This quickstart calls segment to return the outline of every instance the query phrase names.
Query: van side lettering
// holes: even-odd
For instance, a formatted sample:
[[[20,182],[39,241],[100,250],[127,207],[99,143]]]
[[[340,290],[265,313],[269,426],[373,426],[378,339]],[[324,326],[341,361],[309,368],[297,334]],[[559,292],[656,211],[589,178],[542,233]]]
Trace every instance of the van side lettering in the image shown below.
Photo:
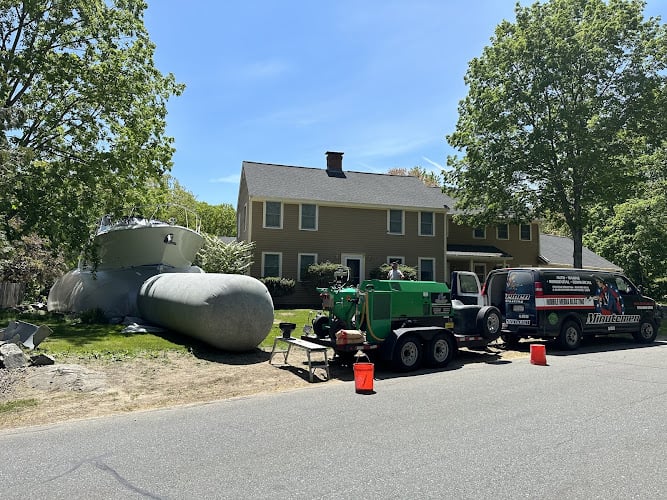
[[[586,321],[586,324],[600,324],[623,323],[639,323],[640,319],[640,315],[605,315],[597,313],[588,313]]]
[[[505,297],[505,302],[508,303],[519,303],[530,300],[531,297],[530,294],[506,294]]]

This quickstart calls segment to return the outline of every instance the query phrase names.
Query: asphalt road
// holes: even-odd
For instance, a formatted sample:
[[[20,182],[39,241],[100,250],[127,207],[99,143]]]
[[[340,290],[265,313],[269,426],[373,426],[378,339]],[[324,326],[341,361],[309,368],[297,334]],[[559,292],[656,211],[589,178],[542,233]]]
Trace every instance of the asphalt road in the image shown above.
[[[370,498],[376,499],[457,498],[667,499],[667,342],[644,347],[617,342],[610,345],[600,344],[576,354],[547,353],[547,366],[532,365],[526,357],[509,362],[465,363],[449,370],[402,376],[379,372],[374,395],[355,394],[353,382],[319,383],[305,389],[194,406],[0,432],[0,498],[104,499],[158,498],[162,499],[249,498]]]

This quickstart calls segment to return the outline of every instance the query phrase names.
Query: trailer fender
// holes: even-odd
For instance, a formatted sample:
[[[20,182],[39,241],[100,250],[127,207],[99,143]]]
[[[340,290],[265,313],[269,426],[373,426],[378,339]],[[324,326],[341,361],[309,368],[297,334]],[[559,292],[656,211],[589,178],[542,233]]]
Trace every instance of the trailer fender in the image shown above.
[[[436,334],[444,333],[452,335],[451,331],[442,327],[411,327],[399,328],[392,330],[391,335],[390,333],[382,344],[381,353],[383,360],[391,360],[393,359],[395,347],[399,338],[405,335],[417,335],[421,341],[425,344],[431,341]]]

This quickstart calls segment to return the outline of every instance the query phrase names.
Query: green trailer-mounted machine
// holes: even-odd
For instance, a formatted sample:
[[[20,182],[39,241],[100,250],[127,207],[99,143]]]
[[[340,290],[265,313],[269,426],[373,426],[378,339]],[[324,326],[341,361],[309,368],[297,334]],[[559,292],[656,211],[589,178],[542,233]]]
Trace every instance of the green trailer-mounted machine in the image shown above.
[[[322,301],[322,311],[312,319],[312,326],[305,326],[303,338],[333,348],[336,353],[342,356],[353,354],[358,351],[377,353],[381,359],[391,361],[396,369],[403,371],[417,369],[424,362],[431,367],[443,367],[447,365],[459,347],[480,348],[499,337],[501,322],[500,312],[493,306],[465,305],[456,300],[452,301],[449,287],[444,283],[431,281],[381,280],[373,279],[364,281],[357,287],[346,285],[345,272],[339,271],[336,275],[336,282],[327,288],[318,288]]]

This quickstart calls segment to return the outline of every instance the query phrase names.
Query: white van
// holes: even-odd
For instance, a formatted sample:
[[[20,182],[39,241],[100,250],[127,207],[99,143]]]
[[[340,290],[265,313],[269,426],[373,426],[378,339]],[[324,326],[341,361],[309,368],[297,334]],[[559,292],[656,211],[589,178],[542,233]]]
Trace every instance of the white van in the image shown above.
[[[522,338],[557,338],[563,347],[570,350],[578,349],[583,336],[620,333],[631,334],[639,343],[650,343],[655,340],[661,319],[660,306],[653,299],[643,296],[635,285],[621,273],[583,269],[527,268],[508,268],[490,271],[480,291],[477,275],[469,272],[452,272],[452,298],[468,304],[493,305],[500,310],[502,317],[502,337],[508,345],[514,344]]]

